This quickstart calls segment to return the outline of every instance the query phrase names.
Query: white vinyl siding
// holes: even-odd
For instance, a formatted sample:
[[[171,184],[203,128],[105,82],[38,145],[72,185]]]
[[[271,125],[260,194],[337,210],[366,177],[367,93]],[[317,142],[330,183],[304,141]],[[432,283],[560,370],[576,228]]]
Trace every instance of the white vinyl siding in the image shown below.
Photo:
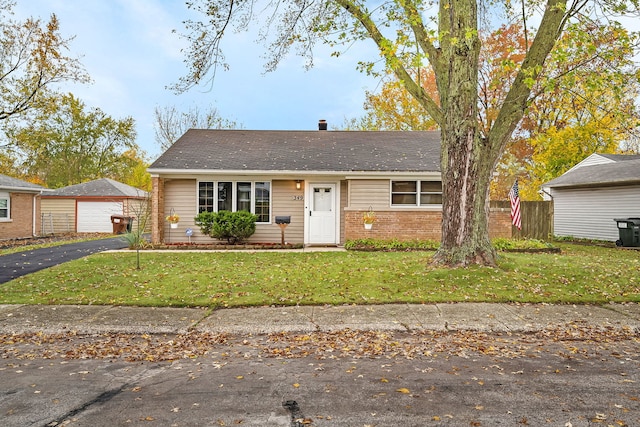
[[[291,221],[285,230],[285,242],[298,244],[304,242],[304,207],[305,203],[304,196],[304,187],[297,191],[294,180],[274,180],[272,183],[272,224],[266,225],[257,224],[256,233],[251,240],[265,242],[274,242],[279,243],[281,240],[281,234],[280,227],[276,225],[274,220],[275,216],[291,216]]]
[[[349,184],[349,209],[355,209],[368,210],[370,206],[375,210],[386,209],[390,207],[389,179],[382,179],[380,180],[351,180]]]
[[[566,172],[572,171],[581,167],[588,166],[606,164],[615,163],[615,161],[607,158],[596,153],[594,153],[582,160],[582,161],[575,165]]]
[[[551,190],[554,203],[554,233],[559,236],[571,236],[581,238],[615,241],[619,238],[619,232],[614,218],[640,217],[640,186],[586,188],[576,189],[560,189],[556,188]]]
[[[195,225],[194,218],[197,214],[197,181],[194,179],[178,179],[166,181],[164,189],[164,217],[168,216],[172,211],[180,217],[178,229],[171,229],[169,223],[163,219],[165,241],[177,242],[182,241],[187,241],[185,234],[185,230],[190,227],[194,232],[194,237],[192,241],[197,240],[197,234],[199,230]]]

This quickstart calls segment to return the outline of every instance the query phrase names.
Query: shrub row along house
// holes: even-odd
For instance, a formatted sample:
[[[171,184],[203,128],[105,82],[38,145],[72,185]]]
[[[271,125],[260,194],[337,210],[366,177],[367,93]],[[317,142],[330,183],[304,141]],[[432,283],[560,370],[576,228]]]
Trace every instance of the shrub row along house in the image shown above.
[[[275,217],[290,217],[290,223],[285,230],[287,243],[311,245],[339,245],[349,239],[366,238],[411,240],[416,239],[440,239],[442,215],[442,189],[440,169],[440,133],[427,131],[327,131],[326,122],[320,121],[318,131],[189,130],[149,167],[153,184],[152,241],[211,243],[212,239],[200,232],[193,219],[199,212],[235,211],[246,210],[258,216],[255,234],[250,238],[249,242],[276,243],[281,242],[281,231]],[[497,209],[490,214],[490,233],[492,237],[512,237],[509,210]],[[371,229],[365,229],[363,218],[364,212],[375,212],[375,220]],[[177,228],[171,228],[166,218],[173,213],[180,218]]]

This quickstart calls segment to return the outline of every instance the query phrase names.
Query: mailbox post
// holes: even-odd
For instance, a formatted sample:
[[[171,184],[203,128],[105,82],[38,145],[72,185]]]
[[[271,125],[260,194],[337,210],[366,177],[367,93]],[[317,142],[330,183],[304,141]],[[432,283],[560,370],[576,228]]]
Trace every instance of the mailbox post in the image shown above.
[[[285,243],[285,229],[290,223],[290,216],[276,216],[275,219],[276,224],[280,226],[281,232],[281,244],[284,245]]]

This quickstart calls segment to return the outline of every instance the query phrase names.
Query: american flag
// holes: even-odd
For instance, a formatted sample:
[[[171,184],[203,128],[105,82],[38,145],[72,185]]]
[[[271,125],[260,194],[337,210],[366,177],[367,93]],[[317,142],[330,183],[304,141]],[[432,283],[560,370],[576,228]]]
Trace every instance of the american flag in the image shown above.
[[[521,230],[521,222],[520,201],[518,185],[518,181],[517,178],[509,192],[508,195],[510,201],[511,209],[511,214],[512,224],[520,230]]]

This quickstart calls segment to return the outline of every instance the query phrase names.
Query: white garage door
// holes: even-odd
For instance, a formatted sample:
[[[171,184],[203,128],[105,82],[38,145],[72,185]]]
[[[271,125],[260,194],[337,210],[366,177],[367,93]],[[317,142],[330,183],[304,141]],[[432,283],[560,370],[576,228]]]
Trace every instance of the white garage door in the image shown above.
[[[111,221],[111,215],[117,214],[122,216],[123,212],[123,202],[77,202],[77,232],[103,232],[110,233],[114,230]]]

